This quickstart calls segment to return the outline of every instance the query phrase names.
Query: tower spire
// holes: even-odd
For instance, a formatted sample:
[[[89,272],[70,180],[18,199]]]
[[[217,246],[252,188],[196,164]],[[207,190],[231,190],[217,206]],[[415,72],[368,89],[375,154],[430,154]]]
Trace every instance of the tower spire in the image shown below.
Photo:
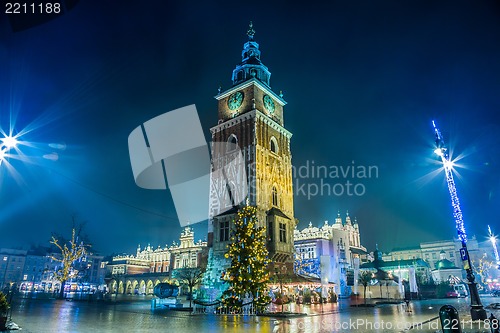
[[[252,41],[254,37],[255,33],[255,30],[253,29],[253,25],[252,21],[250,21],[248,30],[247,31],[247,36],[248,36],[250,41]]]
[[[232,76],[233,86],[248,80],[256,79],[263,83],[270,88],[270,78],[271,74],[266,66],[262,63],[260,58],[261,54],[258,43],[254,39],[255,31],[251,20],[247,31],[248,41],[243,46],[241,63],[237,65],[233,72]]]

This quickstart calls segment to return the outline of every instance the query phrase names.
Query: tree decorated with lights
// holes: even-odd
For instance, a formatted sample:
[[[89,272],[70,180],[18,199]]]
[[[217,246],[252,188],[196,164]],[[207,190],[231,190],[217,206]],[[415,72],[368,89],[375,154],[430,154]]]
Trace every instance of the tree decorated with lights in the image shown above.
[[[495,266],[494,262],[490,259],[489,259],[487,254],[483,252],[483,256],[476,262],[476,261],[471,259],[472,266],[475,268],[478,276],[478,283],[481,289],[482,288],[486,287],[486,278],[489,274],[490,270]]]
[[[236,219],[234,221],[235,228],[232,233],[231,238],[231,243],[228,247],[225,257],[231,260],[231,265],[224,274],[224,278],[229,284],[229,288],[223,293],[222,298],[223,303],[230,306],[239,306],[243,305],[243,298],[251,294],[255,303],[259,307],[265,305],[270,302],[270,298],[267,294],[267,284],[269,280],[268,263],[269,265],[268,252],[266,245],[266,240],[265,229],[258,226],[258,220],[256,216],[257,211],[256,207],[247,205],[238,210]]]
[[[87,248],[90,246],[79,239],[79,235],[83,226],[84,225],[76,226],[74,218],[73,219],[72,237],[69,241],[61,240],[62,237],[54,235],[53,234],[50,243],[54,245],[60,252],[60,254],[56,256],[51,256],[51,259],[60,263],[60,267],[54,272],[54,276],[61,284],[59,292],[60,298],[63,298],[64,294],[65,285],[67,281],[78,276],[79,271],[75,267],[76,263],[85,256]]]

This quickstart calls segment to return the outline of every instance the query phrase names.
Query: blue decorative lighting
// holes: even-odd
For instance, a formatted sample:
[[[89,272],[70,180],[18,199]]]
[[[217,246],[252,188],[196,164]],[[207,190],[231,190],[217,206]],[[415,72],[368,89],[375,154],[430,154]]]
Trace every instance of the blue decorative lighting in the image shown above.
[[[320,278],[321,275],[320,260],[319,258],[306,258],[308,259],[304,259],[296,260],[294,263],[294,269],[295,273],[300,275],[317,278]]]
[[[498,251],[496,244],[496,237],[492,232],[490,227],[488,224],[488,228],[489,238],[490,240],[494,251],[496,262],[497,268],[500,269],[500,259]]]
[[[467,247],[467,237],[462,213],[453,175],[453,163],[450,158],[442,136],[434,121],[432,122],[434,129],[436,147],[434,151],[441,159],[445,171],[447,183],[451,199],[453,210],[453,215],[455,220],[457,232],[462,245],[460,250],[460,254],[467,277],[471,298],[471,316],[472,320],[484,320],[488,317],[482,305],[480,299],[470,258]]]
[[[467,243],[467,236],[463,219],[463,215],[461,209],[459,200],[453,175],[453,164],[448,153],[448,149],[444,146],[444,141],[441,134],[434,121],[432,121],[436,137],[436,148],[434,151],[442,160],[452,204],[453,210],[453,215],[455,220],[458,236],[463,245]]]

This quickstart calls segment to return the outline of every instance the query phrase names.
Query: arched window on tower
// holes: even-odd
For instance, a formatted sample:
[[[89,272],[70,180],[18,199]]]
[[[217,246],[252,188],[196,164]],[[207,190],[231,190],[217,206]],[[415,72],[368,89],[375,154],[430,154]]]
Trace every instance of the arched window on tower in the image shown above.
[[[234,193],[235,186],[232,184],[226,183],[226,194],[227,196],[225,201],[226,203],[226,207],[233,207],[235,206]]]
[[[271,136],[270,143],[270,148],[271,152],[276,153],[278,153],[278,144],[277,139],[273,136],[272,138]]]
[[[231,134],[228,139],[227,141],[226,148],[226,152],[230,152],[235,151],[238,147],[238,142],[237,137],[233,134]]]
[[[275,186],[273,186],[272,191],[272,205],[274,206],[278,206],[278,195],[277,190]]]

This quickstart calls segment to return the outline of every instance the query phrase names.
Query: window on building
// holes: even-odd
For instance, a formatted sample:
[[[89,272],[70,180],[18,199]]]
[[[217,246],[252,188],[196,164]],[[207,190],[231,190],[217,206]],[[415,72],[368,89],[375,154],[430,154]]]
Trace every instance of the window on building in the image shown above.
[[[286,244],[286,224],[282,223],[279,223],[279,234],[280,242],[285,242]]]
[[[315,258],[315,251],[314,247],[310,247],[307,249],[308,253],[308,258],[313,259],[311,258]]]
[[[223,242],[225,241],[229,241],[229,221],[221,221],[220,224],[219,237],[219,241]]]
[[[278,153],[278,143],[276,138],[275,137],[271,137],[270,142],[270,148],[271,152],[276,153]]]
[[[273,186],[272,191],[272,205],[274,206],[278,206],[278,195],[277,190],[275,186]]]
[[[268,239],[269,241],[273,241],[274,237],[274,234],[273,223],[274,222],[270,221],[268,223]]]
[[[450,258],[454,258],[454,252],[449,252],[449,256]]]
[[[228,139],[227,142],[226,148],[226,152],[231,152],[236,150],[238,146],[238,142],[237,137],[233,134],[231,134]]]
[[[225,202],[227,207],[233,207],[235,206],[234,195],[233,190],[234,186],[232,186],[228,183],[226,183],[226,193],[228,197],[225,198],[229,200],[226,200]]]
[[[432,253],[432,259],[435,259],[433,260],[437,259],[437,257],[436,253]]]

